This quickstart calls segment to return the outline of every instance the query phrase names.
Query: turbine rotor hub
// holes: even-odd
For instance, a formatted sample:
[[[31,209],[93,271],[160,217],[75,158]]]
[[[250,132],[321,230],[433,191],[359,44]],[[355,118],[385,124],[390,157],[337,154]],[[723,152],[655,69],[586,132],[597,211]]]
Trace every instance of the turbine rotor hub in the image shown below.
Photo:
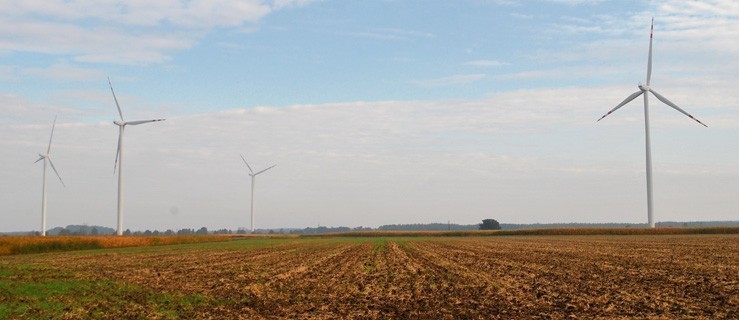
[[[123,126],[127,124],[126,123],[125,121],[121,121],[115,120],[117,121],[113,121],[113,123],[119,126]]]
[[[638,86],[641,91],[645,92],[650,91],[650,87],[647,85],[646,85],[641,84]]]

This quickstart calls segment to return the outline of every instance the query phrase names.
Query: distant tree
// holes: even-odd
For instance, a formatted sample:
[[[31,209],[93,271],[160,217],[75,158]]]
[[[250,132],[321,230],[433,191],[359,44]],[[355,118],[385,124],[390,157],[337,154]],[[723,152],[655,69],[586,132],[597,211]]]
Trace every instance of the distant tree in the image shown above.
[[[130,236],[132,233],[130,229],[126,229],[123,233],[123,235]]]
[[[497,230],[501,229],[499,222],[494,219],[484,219],[480,225],[479,223],[479,229],[482,230]]]
[[[70,230],[69,230],[65,228],[64,228],[60,230],[59,233],[60,236],[66,236],[71,235],[71,234]]]
[[[229,234],[231,233],[230,230],[229,230],[225,228],[221,229],[219,229],[212,232],[215,234]]]
[[[179,235],[190,235],[195,233],[196,232],[192,229],[185,228],[180,230],[176,233]]]
[[[161,234],[160,231],[156,230],[155,229],[152,233],[153,236],[159,236]]]
[[[239,228],[238,228],[236,233],[239,234],[245,234],[247,233],[245,229],[246,228],[241,227]]]
[[[99,233],[98,229],[93,227],[91,231],[90,230],[90,235],[99,235]]]
[[[208,231],[206,227],[203,227],[199,229],[196,233],[197,234],[208,234]]]
[[[145,230],[143,234],[143,235],[147,236],[151,236],[152,234],[153,233],[149,230]]]
[[[164,234],[167,235],[173,235],[176,233],[171,229],[167,229],[169,230],[166,230]]]

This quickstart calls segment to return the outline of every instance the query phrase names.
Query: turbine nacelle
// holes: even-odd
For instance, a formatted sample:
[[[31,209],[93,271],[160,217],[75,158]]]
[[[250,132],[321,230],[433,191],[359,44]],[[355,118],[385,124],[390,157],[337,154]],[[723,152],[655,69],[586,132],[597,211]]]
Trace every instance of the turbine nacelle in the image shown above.
[[[639,84],[638,87],[642,92],[646,92],[650,91],[650,87],[647,85]]]
[[[113,120],[113,123],[119,126],[125,126],[126,124],[126,122],[124,121],[115,120],[114,122]]]

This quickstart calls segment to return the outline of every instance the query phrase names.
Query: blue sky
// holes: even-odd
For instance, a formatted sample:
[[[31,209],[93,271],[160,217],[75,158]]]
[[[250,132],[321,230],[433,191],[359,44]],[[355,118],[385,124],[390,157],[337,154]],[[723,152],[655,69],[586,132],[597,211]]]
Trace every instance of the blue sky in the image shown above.
[[[59,48],[58,55],[32,51],[56,51],[53,47],[42,50],[12,50],[4,55],[7,67],[17,67],[7,72],[19,90],[41,102],[51,102],[53,93],[39,94],[39,78],[55,77],[39,73],[46,68],[76,74],[77,82],[58,74],[47,92],[75,88],[100,89],[99,78],[109,74],[121,88],[128,88],[152,102],[184,105],[197,109],[267,105],[272,106],[343,101],[410,100],[480,98],[490,93],[516,89],[619,82],[599,75],[555,76],[512,78],[506,76],[555,68],[578,67],[585,63],[599,64],[607,67],[612,64],[602,61],[582,61],[574,57],[548,57],[552,52],[563,55],[585,43],[590,43],[604,37],[636,40],[635,34],[644,35],[644,23],[634,24],[632,11],[616,12],[606,19],[624,19],[604,27],[598,17],[623,7],[630,8],[643,2],[598,2],[583,5],[543,1],[534,3],[482,1],[443,2],[407,1],[316,1],[275,10],[257,19],[246,19],[239,25],[220,26],[214,17],[202,17],[202,26],[172,25],[164,15],[153,26],[132,23],[123,17],[111,21],[107,16],[88,15],[79,21],[56,18],[52,14],[36,17],[29,13],[22,17],[37,22],[69,24],[79,28],[107,29],[125,41],[113,44],[120,48],[98,47],[85,41],[87,48]],[[129,47],[125,42],[143,34],[154,38],[147,42]],[[81,32],[80,42],[94,35]]]
[[[0,51],[1,192],[0,231],[33,230],[39,221],[41,166],[30,164],[45,147],[53,117],[59,115],[52,154],[68,188],[49,183],[49,226],[84,223],[112,226],[115,220],[115,177],[112,172],[117,130],[110,122],[117,116],[105,77],[112,79],[127,120],[164,117],[168,121],[136,127],[126,131],[128,228],[246,227],[249,185],[239,153],[259,166],[279,165],[258,181],[257,227],[300,227],[322,225],[374,226],[392,223],[441,222],[476,223],[489,216],[504,222],[641,222],[645,221],[643,113],[637,100],[597,124],[595,120],[630,94],[645,77],[650,18],[655,17],[653,88],[709,125],[706,130],[653,98],[651,107],[657,220],[735,220],[739,175],[735,142],[739,136],[737,78],[739,71],[739,6],[733,1],[526,1],[504,0],[437,1],[312,1],[308,0],[182,1],[129,1],[2,1]]]

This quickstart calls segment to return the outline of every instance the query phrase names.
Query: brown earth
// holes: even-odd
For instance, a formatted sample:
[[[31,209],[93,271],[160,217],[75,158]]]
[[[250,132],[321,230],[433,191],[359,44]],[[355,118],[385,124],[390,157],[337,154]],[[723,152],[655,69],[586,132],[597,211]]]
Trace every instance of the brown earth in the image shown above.
[[[149,288],[153,291],[183,294],[201,294],[217,301],[188,314],[197,318],[296,319],[308,318],[327,319],[417,319],[630,318],[660,318],[739,319],[739,235],[669,235],[664,236],[583,236],[424,238],[292,239],[265,246],[234,245],[172,250],[111,251],[93,254],[59,255],[44,264],[69,270],[80,280],[113,280]]]

